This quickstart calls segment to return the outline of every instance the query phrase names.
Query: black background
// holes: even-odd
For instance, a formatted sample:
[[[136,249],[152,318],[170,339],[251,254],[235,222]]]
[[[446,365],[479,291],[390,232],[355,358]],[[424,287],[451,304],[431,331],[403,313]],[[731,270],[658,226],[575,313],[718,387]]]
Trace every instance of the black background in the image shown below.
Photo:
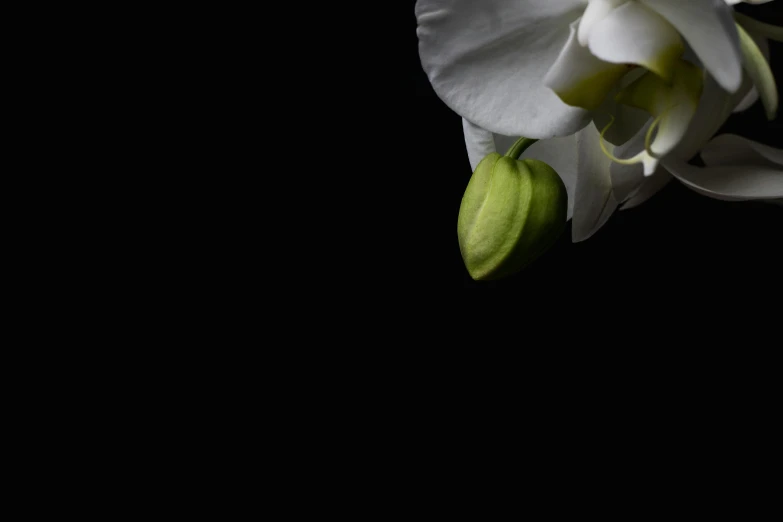
[[[625,300],[632,306],[634,301],[653,295],[664,300],[710,289],[713,296],[729,290],[755,295],[766,295],[774,302],[781,295],[774,292],[781,287],[783,248],[783,207],[759,202],[723,202],[697,194],[675,180],[648,201],[635,209],[615,212],[609,222],[587,241],[572,244],[570,222],[555,246],[520,273],[502,280],[476,283],[469,276],[460,256],[456,233],[457,219],[461,198],[472,173],[464,146],[461,119],[437,97],[421,67],[415,30],[416,21],[411,1],[409,52],[414,97],[412,127],[413,141],[409,168],[427,190],[423,207],[414,218],[414,225],[426,238],[427,248],[411,257],[427,257],[416,265],[422,267],[415,277],[425,284],[436,279],[457,290],[486,291],[509,291],[521,297],[544,296],[557,300],[576,294],[586,299],[599,293]],[[744,112],[733,116],[718,133],[735,133],[778,148],[783,147],[783,121],[780,115],[772,122],[766,120],[761,102]],[[737,10],[765,22],[783,25],[779,0],[762,6],[740,5]],[[770,42],[772,68],[779,87],[783,84],[783,43]]]

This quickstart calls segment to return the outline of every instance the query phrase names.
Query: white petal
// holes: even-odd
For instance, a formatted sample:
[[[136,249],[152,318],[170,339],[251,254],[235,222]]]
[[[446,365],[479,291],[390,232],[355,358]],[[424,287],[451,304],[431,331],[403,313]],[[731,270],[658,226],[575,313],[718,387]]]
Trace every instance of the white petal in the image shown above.
[[[574,242],[584,241],[590,237],[603,226],[617,207],[617,203],[612,193],[612,187],[609,169],[612,161],[602,153],[599,144],[599,131],[591,124],[576,134],[578,157],[578,169],[573,217],[572,238]]]
[[[774,199],[783,197],[783,169],[776,169],[768,167],[743,166],[710,167],[702,168],[691,166],[680,160],[672,159],[666,159],[663,164],[669,172],[690,188],[704,195],[717,199],[733,201]]]
[[[738,35],[732,14],[733,10],[725,4],[711,0],[639,0],[648,7],[657,12],[676,28],[697,54],[706,68],[722,87],[733,93],[740,87],[742,79],[741,58]]]
[[[723,134],[711,140],[701,151],[701,156],[705,164],[710,167],[715,166],[752,166],[778,168],[783,168],[783,150],[774,148],[733,134]]]
[[[596,58],[589,50],[578,43],[576,35],[576,22],[571,25],[569,39],[561,51],[557,59],[547,73],[544,79],[544,84],[550,88],[567,104],[593,110],[599,107],[609,92],[625,73],[630,69],[626,66],[609,63]]]
[[[527,0],[523,3],[498,0],[418,0],[415,10],[418,24],[419,52],[423,67],[439,97],[454,111],[482,128],[506,135],[522,135],[532,138],[546,138],[571,134],[586,125],[590,116],[584,110],[566,105],[541,81],[569,37],[569,24],[579,17],[585,4],[582,0]]]
[[[661,190],[673,179],[672,175],[663,168],[659,168],[652,176],[646,177],[644,181],[633,195],[622,205],[621,210],[627,210],[639,206]]]
[[[669,81],[675,64],[684,51],[685,47],[677,30],[660,15],[637,2],[628,2],[613,10],[593,27],[590,33],[589,48],[594,55],[602,60],[617,64],[627,63],[640,65]]]
[[[472,170],[474,171],[482,159],[490,153],[496,152],[496,147],[492,133],[474,124],[463,118],[463,132],[467,151]],[[501,154],[505,153],[504,150]]]
[[[571,219],[573,213],[575,192],[577,176],[577,147],[575,135],[548,139],[538,141],[525,150],[520,159],[536,159],[548,164],[556,171],[563,181],[568,195],[568,211],[567,218]],[[495,134],[495,143],[498,151],[503,154],[513,145],[517,138]]]

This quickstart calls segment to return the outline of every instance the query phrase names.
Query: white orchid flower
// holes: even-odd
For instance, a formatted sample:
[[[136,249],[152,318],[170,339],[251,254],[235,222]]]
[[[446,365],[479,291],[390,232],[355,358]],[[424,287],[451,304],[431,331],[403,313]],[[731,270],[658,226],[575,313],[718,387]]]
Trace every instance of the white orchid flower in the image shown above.
[[[489,152],[504,152],[519,136],[540,139],[523,154],[549,164],[560,174],[568,192],[568,218],[573,217],[573,241],[585,240],[601,227],[617,207],[630,208],[646,200],[673,178],[666,170],[674,170],[677,177],[698,186],[704,176],[691,180],[680,167],[701,149],[734,110],[748,107],[760,95],[769,116],[775,115],[778,103],[776,87],[766,60],[765,38],[780,39],[780,28],[738,16],[747,31],[735,23],[731,0],[538,0],[418,0],[416,7],[421,62],[438,96],[462,118],[469,158],[473,169]],[[762,185],[776,199],[780,179]],[[725,196],[743,199],[747,194],[743,191]],[[740,177],[743,171],[732,169]]]

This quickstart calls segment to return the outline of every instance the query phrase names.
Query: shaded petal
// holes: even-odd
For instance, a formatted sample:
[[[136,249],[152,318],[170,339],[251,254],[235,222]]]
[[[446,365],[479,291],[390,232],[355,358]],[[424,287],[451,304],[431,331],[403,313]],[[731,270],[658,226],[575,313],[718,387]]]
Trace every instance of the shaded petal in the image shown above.
[[[740,112],[745,110],[752,106],[758,99],[759,95],[755,87],[751,87],[750,91],[744,96],[738,105],[734,108],[733,112]],[[770,56],[768,40],[758,33],[746,28],[747,32],[756,44],[766,60],[768,61]]]
[[[624,104],[617,103],[615,97],[620,90],[644,75],[646,71],[642,68],[636,68],[625,75],[605,99],[603,103],[593,114],[593,120],[598,130],[604,133],[604,139],[614,145],[622,145],[633,137],[645,123],[651,120],[651,116],[644,111]]]
[[[674,178],[669,172],[660,167],[653,176],[646,177],[644,181],[637,190],[622,206],[620,210],[627,210],[639,206],[661,190]]]
[[[733,9],[725,4],[711,0],[638,0],[662,16],[676,28],[693,49],[709,72],[724,89],[734,93],[740,86],[742,80],[741,57],[738,37],[733,15]]]
[[[641,185],[645,179],[643,167],[641,163],[627,165],[613,162],[610,167],[610,173],[614,198],[618,202],[622,202],[629,198]],[[628,159],[636,155],[640,150],[644,149],[644,143],[646,134],[651,122],[647,122],[628,142],[616,147],[613,154],[617,157],[623,159]]]
[[[576,190],[573,215],[572,238],[574,242],[584,241],[590,237],[603,226],[617,207],[617,203],[612,193],[611,177],[609,172],[611,160],[603,154],[599,145],[599,133],[593,123],[576,134],[578,160]]]
[[[463,118],[463,132],[467,151],[472,171],[474,171],[483,158],[489,154],[496,151],[496,147],[492,133],[474,124]]]
[[[555,62],[544,77],[544,84],[552,89],[566,104],[590,110],[597,109],[617,82],[628,70],[627,66],[608,63],[597,58],[586,47],[582,47],[577,40],[576,33],[577,21],[571,25],[569,38]]]
[[[758,92],[754,86],[742,100],[733,110],[734,113],[741,112],[748,109],[757,101],[759,97]]]
[[[710,75],[706,75],[704,86],[695,114],[690,123],[687,131],[675,149],[671,152],[669,156],[684,160],[688,160],[694,156],[725,122],[731,114],[733,108],[738,104],[734,102],[732,95],[723,90]],[[750,81],[747,86],[750,88]]]
[[[546,138],[571,134],[586,125],[590,115],[584,110],[566,105],[555,93],[544,85],[542,79],[555,61],[569,34],[569,24],[578,18],[585,5],[584,0],[526,0],[523,4],[501,0],[418,0],[415,7],[421,63],[438,95],[454,112],[485,129],[507,135],[522,135],[532,138]]]
[[[687,186],[697,192],[712,198],[731,201],[756,200],[783,198],[783,169],[758,166],[728,166],[700,168],[689,165],[681,160],[668,159],[663,162],[667,170]]]
[[[741,48],[743,59],[743,67],[750,77],[762,100],[768,120],[773,120],[777,112],[778,104],[778,98],[777,89],[774,76],[764,55],[752,38],[739,24],[737,27],[740,38]]]
[[[711,140],[701,151],[701,156],[705,164],[710,167],[715,166],[748,166],[767,167],[783,169],[783,150],[774,148],[733,134],[723,134]]]
[[[684,45],[677,30],[660,15],[637,2],[628,2],[613,10],[592,28],[589,39],[589,50],[597,57],[604,61],[619,64],[627,63],[640,65],[669,81],[673,73],[674,66],[685,49]]]

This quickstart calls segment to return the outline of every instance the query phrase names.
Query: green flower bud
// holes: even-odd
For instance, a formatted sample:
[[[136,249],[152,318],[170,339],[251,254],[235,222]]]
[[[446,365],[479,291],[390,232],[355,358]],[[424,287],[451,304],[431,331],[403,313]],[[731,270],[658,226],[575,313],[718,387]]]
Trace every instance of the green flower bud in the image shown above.
[[[543,162],[533,159],[516,160],[523,150],[536,140],[529,140],[520,147],[516,144],[505,157],[495,153],[488,155],[480,162],[472,176],[462,199],[458,220],[458,236],[461,253],[467,269],[474,280],[488,280],[501,278],[512,274],[522,269],[553,245],[565,227],[567,216],[567,194],[565,186],[555,170]]]

